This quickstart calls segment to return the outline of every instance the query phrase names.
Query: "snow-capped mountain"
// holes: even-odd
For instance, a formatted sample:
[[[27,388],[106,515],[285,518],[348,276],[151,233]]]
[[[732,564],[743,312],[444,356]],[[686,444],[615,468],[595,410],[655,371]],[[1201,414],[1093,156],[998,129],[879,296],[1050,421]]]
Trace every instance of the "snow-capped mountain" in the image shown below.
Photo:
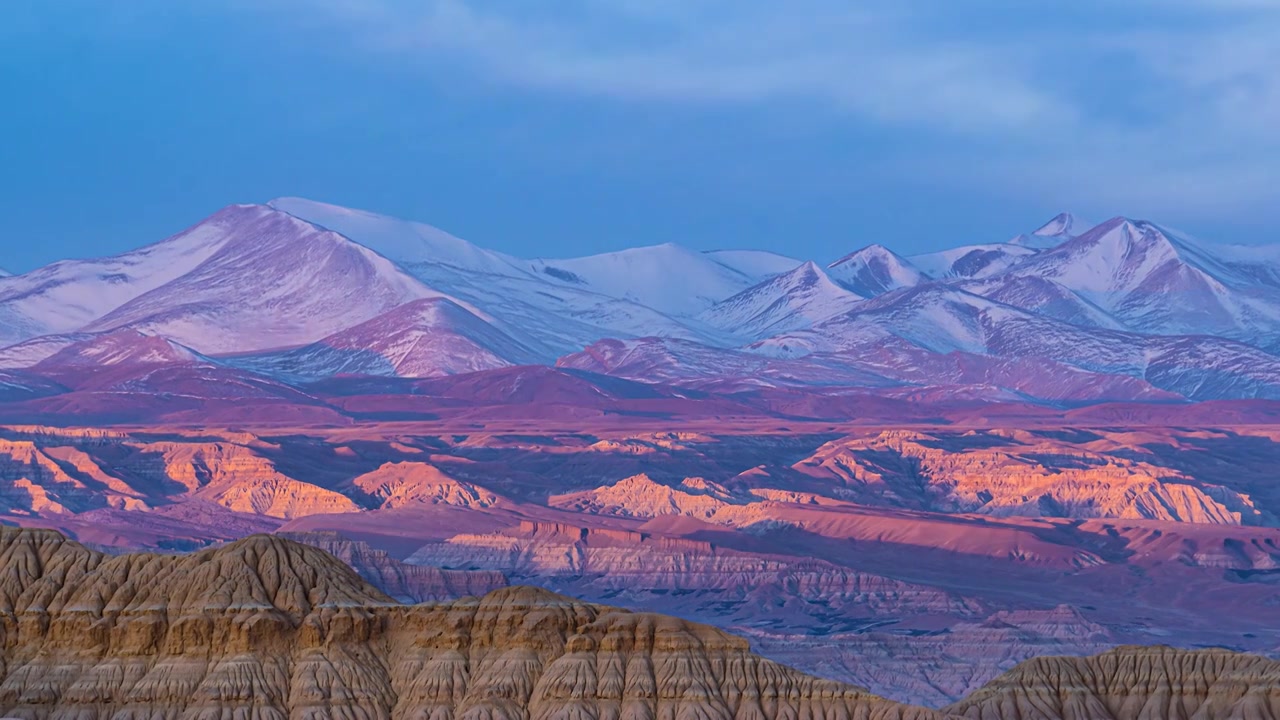
[[[536,260],[530,263],[534,272],[549,278],[554,282],[633,302],[675,317],[692,315],[759,282],[758,276],[749,276],[715,260],[712,256],[668,243],[585,257],[556,260]]]
[[[913,287],[929,280],[928,276],[909,261],[881,245],[873,244],[846,256],[830,264],[826,270],[831,279],[848,290],[863,297],[872,297],[905,287]]]
[[[1021,234],[1010,240],[1009,244],[1040,250],[1056,247],[1092,228],[1095,224],[1081,219],[1070,213],[1062,213],[1056,216],[1043,226],[1029,234]]]
[[[199,224],[167,240],[113,258],[62,261],[19,276],[0,278],[0,344],[7,345],[43,335],[76,332],[120,306],[193,270],[219,250],[232,236],[233,230],[226,221],[215,219]]]
[[[776,255],[747,251],[725,255],[704,254],[669,245],[560,261],[524,260],[479,248],[433,227],[360,211],[295,199],[279,199],[269,204],[294,216],[339,232],[392,260],[423,284],[466,302],[495,319],[495,325],[538,353],[544,362],[605,337],[634,337],[656,335],[715,341],[666,310],[684,308],[683,315],[692,315],[709,303],[702,296],[729,295],[758,281],[762,269],[786,263]],[[684,267],[683,284],[665,277],[666,269]],[[662,307],[657,308],[640,301],[637,295]],[[703,284],[720,289],[701,290]]]
[[[0,266],[0,277],[9,277],[14,274],[4,268]]]
[[[1003,304],[1016,307],[1051,318],[1078,325],[1116,330],[1122,330],[1124,325],[1099,307],[1057,282],[1034,275],[1001,275],[988,279],[957,284],[960,288]]]
[[[1114,218],[1058,246],[1035,255],[1009,269],[1008,275],[1051,280],[1097,306],[1132,331],[1165,335],[1192,334],[1216,335],[1253,343],[1268,349],[1280,349],[1280,281],[1274,264],[1245,259],[1196,242],[1148,222]]]
[[[207,221],[221,230],[217,250],[188,272],[134,298],[83,327],[90,333],[128,327],[169,338],[207,354],[250,352],[308,343],[372,318],[412,300],[448,297],[417,281],[388,260],[342,236],[265,206],[232,206]]]
[[[347,237],[387,258],[408,266],[424,263],[447,265],[473,274],[506,275],[522,272],[523,262],[518,259],[484,249],[430,225],[402,220],[372,213],[299,198],[280,198],[269,202],[268,206]]]
[[[1003,358],[1029,358],[1066,365],[1088,372],[1141,378],[1161,389],[1189,398],[1238,397],[1280,398],[1280,358],[1254,347],[1222,338],[1203,336],[1157,336],[1084,327],[1037,314],[942,284],[933,284],[897,291],[863,303],[850,312],[805,330],[781,334],[750,345],[751,350],[776,357],[796,358],[809,355],[862,357],[905,345],[943,355],[956,353]]]
[[[432,226],[295,198],[282,198],[268,203],[273,207],[340,233],[408,267],[442,265],[476,274],[522,279],[535,278],[554,284],[634,303],[673,316],[690,316],[729,296],[774,275],[795,268],[800,262],[768,252],[746,250],[698,252],[670,243],[575,258],[525,260],[480,248]]]
[[[807,262],[793,270],[760,283],[716,304],[698,316],[699,320],[709,325],[748,340],[811,327],[833,316],[847,311],[865,299],[835,283],[822,269],[812,262]]]
[[[938,398],[964,398],[968,393],[991,400],[1023,400],[1075,403],[1126,401],[1175,401],[1183,398],[1177,393],[1160,389],[1143,378],[1090,371],[1044,358],[1005,358],[959,352],[937,354],[893,337],[855,352],[835,352],[795,358],[774,357],[668,339],[646,338],[626,341],[606,340],[559,360],[558,366],[628,378],[732,391],[766,388],[821,387],[825,386],[869,389],[892,396],[905,396],[933,388]]]
[[[1117,218],[1093,227],[1066,213],[1007,243],[971,245],[905,258],[880,245],[870,245],[825,266],[750,250],[695,251],[671,243],[564,260],[527,259],[487,250],[428,225],[291,197],[263,205],[235,205],[164,241],[114,258],[63,261],[18,277],[0,277],[0,369],[39,392],[165,392],[206,393],[227,382],[243,393],[304,405],[330,418],[306,388],[363,377],[396,393],[392,379],[507,372],[514,366],[541,365],[699,388],[709,393],[804,387],[823,393],[852,388],[903,398],[957,398],[1064,403],[1225,398],[1280,398],[1280,248],[1212,246],[1147,222]]]
[[[1024,246],[1004,243],[1002,244],[970,245],[931,253],[910,256],[909,261],[930,277],[939,280],[968,279],[979,279],[994,276],[1037,254],[1037,250]]]

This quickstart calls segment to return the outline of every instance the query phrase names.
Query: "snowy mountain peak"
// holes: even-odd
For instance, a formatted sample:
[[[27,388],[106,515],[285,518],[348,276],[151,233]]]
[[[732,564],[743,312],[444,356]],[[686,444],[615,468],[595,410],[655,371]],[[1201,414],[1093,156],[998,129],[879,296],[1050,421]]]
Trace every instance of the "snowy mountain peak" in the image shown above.
[[[1073,256],[1085,253],[1094,253],[1106,258],[1113,270],[1131,267],[1136,263],[1149,264],[1176,259],[1181,243],[1176,242],[1158,226],[1148,221],[1130,219],[1116,216],[1058,247],[1058,253]]]
[[[444,296],[411,277],[386,258],[334,232],[266,205],[227,207],[197,227],[217,239],[216,250],[185,273],[131,299],[80,330],[95,332],[129,327],[164,336],[209,354],[256,351],[308,343],[415,299]]]
[[[1019,235],[1011,240],[1010,244],[1032,249],[1041,250],[1054,248],[1092,228],[1094,224],[1083,220],[1070,213],[1060,213],[1042,226],[1031,233]]]
[[[10,277],[14,274],[4,268],[0,266],[0,278],[5,277]]]
[[[793,270],[754,286],[719,303],[701,315],[699,319],[714,327],[748,338],[755,338],[809,327],[828,318],[846,312],[864,298],[838,285],[814,262],[808,261]]]
[[[873,244],[839,259],[828,266],[827,272],[836,283],[862,297],[872,297],[904,287],[912,287],[928,280],[927,276],[908,261],[882,245]]]
[[[1074,236],[1086,231],[1093,225],[1083,221],[1071,213],[1060,213],[1040,228],[1033,232],[1034,235],[1045,237]]]

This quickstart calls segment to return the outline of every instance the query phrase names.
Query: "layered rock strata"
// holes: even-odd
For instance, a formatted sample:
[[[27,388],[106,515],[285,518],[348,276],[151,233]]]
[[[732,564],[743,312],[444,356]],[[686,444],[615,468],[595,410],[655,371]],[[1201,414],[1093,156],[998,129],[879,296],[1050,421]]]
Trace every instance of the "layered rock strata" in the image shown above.
[[[400,606],[326,552],[281,538],[260,536],[185,556],[138,554],[113,557],[99,554],[50,531],[0,530],[0,623],[3,653],[0,712],[9,717],[95,720],[137,718],[280,720],[288,718],[467,720],[774,720],[922,720],[943,717],[932,711],[893,703],[853,687],[810,677],[751,654],[746,642],[711,628],[663,616],[614,610],[527,588],[502,589],[482,598],[435,605]]]

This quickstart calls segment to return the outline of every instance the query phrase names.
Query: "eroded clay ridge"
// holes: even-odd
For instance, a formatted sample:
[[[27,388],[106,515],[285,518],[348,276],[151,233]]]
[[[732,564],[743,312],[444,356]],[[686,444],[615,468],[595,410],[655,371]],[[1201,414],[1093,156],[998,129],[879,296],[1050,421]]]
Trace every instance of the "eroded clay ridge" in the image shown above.
[[[1274,720],[1280,717],[1280,663],[1265,658],[1222,650],[1183,651],[1167,647],[1124,646],[1096,656],[1084,658],[1050,657],[1026,661],[946,710],[969,720]]]
[[[658,615],[631,613],[579,602],[532,588],[510,588],[448,604],[408,606],[396,604],[326,552],[280,538],[256,536],[222,547],[182,556],[141,554],[113,557],[94,552],[55,532],[0,529],[0,629],[3,647],[0,710],[4,716],[43,719],[281,720],[291,718],[466,720],[920,720],[943,717],[934,711],[893,703],[847,685],[816,679],[750,654],[747,642],[710,628]]]

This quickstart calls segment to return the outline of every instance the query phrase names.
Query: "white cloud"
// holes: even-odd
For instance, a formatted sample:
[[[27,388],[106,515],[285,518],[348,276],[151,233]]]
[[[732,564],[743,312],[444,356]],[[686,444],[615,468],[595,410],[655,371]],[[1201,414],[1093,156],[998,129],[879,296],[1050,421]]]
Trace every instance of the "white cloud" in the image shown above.
[[[1014,193],[1052,194],[1086,207],[1137,206],[1147,212],[1211,215],[1274,206],[1280,175],[1280,0],[1138,0],[1123,7],[1095,0],[1073,4],[1074,13],[1004,0],[871,0],[855,3],[842,0],[567,0],[551,3],[511,0],[275,0],[329,13],[333,29],[369,51],[391,54],[397,60],[458,67],[526,89],[645,102],[741,104],[768,108],[794,99],[826,106],[856,122],[935,135],[956,144],[950,158],[914,157],[903,147],[902,171],[954,176],[958,183],[982,174]]]

